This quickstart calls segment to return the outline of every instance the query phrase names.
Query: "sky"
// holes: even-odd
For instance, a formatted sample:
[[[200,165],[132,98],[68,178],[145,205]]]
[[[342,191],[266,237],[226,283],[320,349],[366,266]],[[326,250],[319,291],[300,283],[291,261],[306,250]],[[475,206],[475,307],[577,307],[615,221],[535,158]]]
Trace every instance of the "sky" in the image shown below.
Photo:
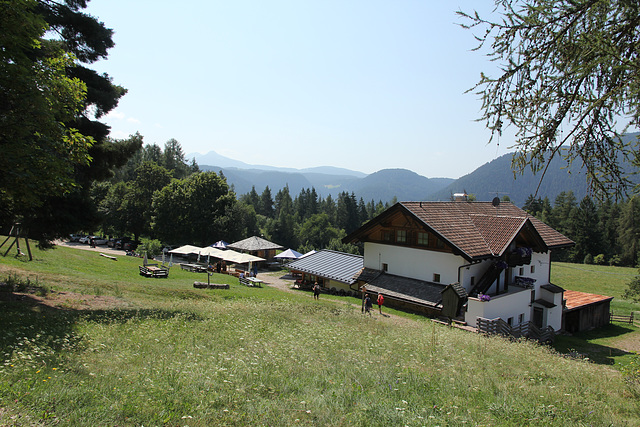
[[[464,93],[480,79],[480,73],[496,69],[481,53],[471,51],[476,45],[472,32],[457,25],[463,21],[455,12],[477,10],[486,16],[492,9],[493,1],[361,0],[335,0],[205,1],[91,0],[86,11],[114,30],[115,45],[107,59],[90,66],[112,77],[114,83],[129,89],[115,110],[101,120],[111,126],[111,136],[120,139],[140,131],[145,143],[162,145],[172,137],[180,142],[185,154],[214,152],[250,164],[299,168],[333,166],[369,173],[391,168],[405,168],[427,177],[457,178],[508,152],[514,140],[504,135],[498,143],[487,144],[491,134],[477,119],[480,115],[481,102],[476,94]]]

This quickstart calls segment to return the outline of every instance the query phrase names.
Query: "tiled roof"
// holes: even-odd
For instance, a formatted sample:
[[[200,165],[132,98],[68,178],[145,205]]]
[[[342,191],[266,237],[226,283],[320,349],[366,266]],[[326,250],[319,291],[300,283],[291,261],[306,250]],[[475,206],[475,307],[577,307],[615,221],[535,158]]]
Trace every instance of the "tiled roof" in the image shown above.
[[[322,250],[315,253],[296,260],[288,264],[287,267],[293,270],[299,271],[334,280],[349,284],[355,283],[357,274],[363,269],[364,261],[362,256],[340,252],[327,250]]]
[[[613,297],[604,296],[600,295],[581,292],[579,291],[565,290],[564,294],[564,298],[566,301],[566,310],[569,311],[583,307],[588,305],[606,301],[609,301],[613,299]]]
[[[373,268],[366,268],[366,267],[359,271],[354,278],[356,280],[365,281],[363,282],[368,282],[374,279],[384,272],[380,271],[382,270],[371,269]]]
[[[574,245],[572,241],[542,222],[531,216],[511,203],[502,203],[496,207],[490,202],[401,202],[399,204],[448,242],[471,258],[476,258],[501,255],[510,243],[520,231],[529,224],[530,228],[536,232],[548,248],[556,248]]]
[[[248,251],[254,251],[276,249],[284,249],[284,247],[275,243],[266,240],[257,236],[253,236],[237,242],[227,245],[228,248],[233,249]]]
[[[422,305],[433,307],[441,308],[442,304],[442,297],[441,293],[446,286],[441,284],[434,283],[405,277],[382,273],[366,284],[367,290],[372,292],[379,293],[389,297]]]

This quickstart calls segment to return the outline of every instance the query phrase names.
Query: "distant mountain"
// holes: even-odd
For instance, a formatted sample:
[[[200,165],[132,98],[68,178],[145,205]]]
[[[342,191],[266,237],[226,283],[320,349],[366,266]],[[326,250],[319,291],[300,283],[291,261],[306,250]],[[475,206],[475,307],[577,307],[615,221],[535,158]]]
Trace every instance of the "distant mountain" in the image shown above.
[[[535,194],[538,186],[537,196],[541,198],[548,197],[553,205],[557,195],[564,191],[573,191],[578,202],[588,194],[586,171],[578,160],[571,165],[567,165],[566,161],[558,157],[553,159],[543,178],[541,173],[534,175],[529,169],[522,175],[514,175],[511,169],[512,154],[506,154],[480,167],[471,173],[456,180],[444,188],[430,195],[429,200],[448,200],[453,193],[459,193],[465,191],[476,196],[477,200],[484,201],[492,200],[495,196],[502,197],[506,194],[514,204],[521,207],[529,196]],[[628,142],[638,137],[638,133],[624,135],[623,142]],[[636,184],[640,183],[640,176],[637,175],[630,180]],[[620,164],[625,164],[621,155],[619,159]],[[633,165],[627,165],[627,170],[632,170]]]
[[[455,180],[448,178],[427,178],[409,170],[403,169],[386,169],[374,173],[354,183],[353,190],[358,198],[362,197],[366,201],[372,200],[376,201],[381,200],[384,202],[391,200],[395,196],[398,201],[404,201],[427,200],[430,195],[444,188]]]
[[[425,200],[430,194],[443,188],[455,180],[448,178],[440,178],[430,179],[404,169],[392,169],[379,171],[361,178],[350,175],[341,175],[298,171],[294,173],[288,172],[252,169],[224,168],[206,165],[199,165],[202,170],[210,170],[223,173],[229,184],[233,186],[237,195],[247,194],[253,186],[260,195],[267,185],[272,191],[272,197],[281,189],[288,185],[290,193],[294,198],[303,189],[315,188],[317,193],[324,198],[330,195],[334,198],[341,192],[354,193],[358,199],[362,197],[367,202],[371,200],[386,202],[392,200],[394,196],[399,200]]]
[[[587,185],[586,176],[583,171],[577,168],[562,169],[567,165],[564,161],[558,158],[553,160],[544,178],[540,184],[541,174],[535,175],[529,170],[522,175],[514,176],[511,166],[512,154],[506,154],[480,167],[471,173],[456,180],[444,188],[430,195],[429,200],[449,200],[454,193],[461,193],[465,191],[469,194],[474,194],[478,201],[488,201],[496,197],[508,196],[515,205],[522,207],[529,195],[535,194],[539,183],[540,187],[537,193],[540,198],[548,197],[552,203],[561,191],[573,191],[578,201],[587,194]]]
[[[474,171],[456,180],[449,178],[427,178],[405,169],[386,169],[367,175],[356,171],[328,166],[315,168],[299,169],[251,165],[210,152],[206,155],[190,155],[186,158],[195,157],[202,170],[222,171],[229,184],[233,186],[237,195],[247,194],[254,185],[259,195],[267,185],[271,189],[273,197],[282,188],[288,185],[292,197],[297,196],[302,189],[315,188],[317,193],[322,197],[330,195],[335,198],[341,192],[355,193],[357,199],[380,201],[386,203],[396,197],[398,201],[450,200],[452,194],[465,191],[470,194],[474,194],[479,201],[487,201],[507,195],[515,205],[522,206],[528,197],[536,192],[538,185],[540,185],[537,195],[542,198],[548,197],[552,203],[561,191],[573,191],[578,201],[587,195],[587,181],[584,169],[576,164],[568,166],[565,161],[559,158],[554,159],[540,184],[541,174],[535,175],[529,171],[515,177],[511,169],[512,154],[506,154],[478,168]],[[623,137],[626,141],[636,138],[639,134],[630,134]],[[640,176],[635,176],[635,182],[640,184]]]
[[[265,171],[274,171],[292,173],[304,172],[307,173],[318,173],[332,175],[347,175],[362,178],[366,176],[366,174],[358,171],[330,166],[324,166],[311,168],[301,169],[277,167],[265,165],[253,165],[237,160],[226,157],[219,154],[211,150],[208,154],[192,153],[188,154],[184,157],[189,160],[194,158],[198,164],[206,166],[212,170],[218,170],[222,168],[255,169]]]

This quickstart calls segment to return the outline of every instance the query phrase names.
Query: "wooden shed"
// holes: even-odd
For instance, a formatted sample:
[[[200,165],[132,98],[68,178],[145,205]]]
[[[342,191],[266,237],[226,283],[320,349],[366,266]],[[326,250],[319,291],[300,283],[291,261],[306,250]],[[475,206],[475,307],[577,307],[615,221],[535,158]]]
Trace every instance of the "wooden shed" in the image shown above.
[[[576,291],[565,290],[564,295],[563,324],[563,329],[567,332],[572,333],[584,331],[607,325],[610,318],[610,303],[613,297],[604,296]]]
[[[456,318],[459,316],[461,308],[466,302],[468,298],[466,290],[458,283],[454,283],[445,287],[445,289],[441,291],[442,297],[442,315],[443,315],[451,319]]]

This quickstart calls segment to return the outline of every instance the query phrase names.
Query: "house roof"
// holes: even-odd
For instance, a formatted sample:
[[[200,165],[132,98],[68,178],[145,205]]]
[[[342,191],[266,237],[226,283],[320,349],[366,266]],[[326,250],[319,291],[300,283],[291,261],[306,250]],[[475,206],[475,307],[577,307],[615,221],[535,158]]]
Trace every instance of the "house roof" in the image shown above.
[[[381,293],[392,298],[421,305],[438,308],[442,308],[442,297],[441,293],[445,289],[445,285],[389,274],[379,271],[377,275],[371,274],[371,269],[364,269],[362,272],[370,278],[365,285],[368,292]],[[363,280],[364,276],[359,276],[358,279]]]
[[[356,282],[355,276],[363,269],[364,259],[362,256],[328,250],[322,250],[315,253],[305,256],[286,265],[291,269],[342,282],[350,285]]]
[[[228,248],[239,250],[248,251],[254,251],[276,249],[284,249],[284,247],[282,246],[264,239],[257,236],[253,236],[243,240],[232,243],[227,245]]]
[[[346,242],[357,241],[373,227],[400,210],[413,217],[438,236],[469,260],[500,256],[506,251],[510,243],[520,234],[525,234],[541,250],[571,246],[575,243],[563,235],[511,203],[504,202],[496,206],[490,202],[399,202],[342,240]]]
[[[566,311],[570,311],[589,305],[607,301],[611,301],[613,297],[604,296],[600,295],[581,292],[579,291],[565,290],[564,295]]]

